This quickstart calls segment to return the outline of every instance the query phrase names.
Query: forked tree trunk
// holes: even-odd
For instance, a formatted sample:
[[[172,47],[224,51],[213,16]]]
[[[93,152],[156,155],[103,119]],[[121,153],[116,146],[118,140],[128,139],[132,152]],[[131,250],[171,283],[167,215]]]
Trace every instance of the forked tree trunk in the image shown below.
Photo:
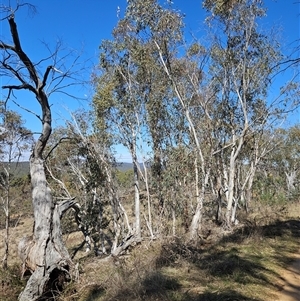
[[[198,231],[200,226],[201,226],[202,213],[204,196],[204,188],[203,186],[205,181],[205,179],[203,183],[203,180],[201,181],[202,185],[201,193],[200,194],[199,184],[199,180],[198,161],[196,157],[194,164],[195,170],[195,180],[196,200],[196,209],[194,214],[192,220],[190,227],[189,240],[192,241],[196,239],[198,235]]]
[[[48,296],[52,298],[54,294],[62,289],[64,282],[72,278],[73,268],[73,264],[62,239],[61,226],[60,219],[65,211],[75,204],[70,200],[59,203],[54,203],[51,192],[46,180],[43,154],[52,130],[52,125],[51,112],[47,94],[44,90],[50,71],[56,69],[52,66],[49,66],[41,78],[35,66],[22,48],[13,12],[8,18],[13,44],[9,45],[1,41],[0,47],[3,51],[4,61],[8,62],[2,65],[10,75],[21,83],[1,87],[9,90],[8,99],[14,90],[29,90],[39,103],[42,113],[41,117],[37,116],[40,120],[42,124],[42,131],[34,146],[30,160],[30,169],[32,189],[32,197],[34,216],[34,227],[33,234],[31,239],[26,238],[21,240],[18,251],[23,262],[24,271],[27,267],[33,272],[24,290],[19,296],[19,301],[31,301],[43,299],[49,299]],[[14,65],[10,66],[10,57],[16,57],[17,64],[21,66],[16,69]]]
[[[60,220],[64,212],[73,205],[73,201],[65,201],[61,203],[54,203],[52,197],[51,191],[47,184],[44,168],[44,163],[42,159],[33,157],[30,161],[30,169],[32,188],[32,194],[34,213],[34,230],[32,240],[28,240],[24,245],[24,240],[19,243],[19,255],[23,255],[24,265],[33,272],[27,283],[26,287],[19,297],[21,301],[29,301],[37,300],[42,296],[48,295],[53,296],[62,289],[64,283],[72,278],[74,267],[71,259],[62,239],[61,227]]]
[[[294,170],[293,170],[289,172],[287,172],[285,171],[287,187],[288,193],[290,193],[294,191],[295,189],[295,184],[297,176],[297,172],[295,168]]]
[[[234,198],[235,181],[236,167],[236,162],[241,150],[244,143],[244,138],[248,129],[248,124],[247,119],[246,112],[244,112],[245,122],[244,128],[242,134],[237,138],[233,130],[232,141],[233,143],[231,152],[230,157],[229,173],[228,178],[228,183],[227,202],[226,215],[225,213],[226,227],[231,230],[231,226],[235,221],[236,209],[235,207],[234,214],[232,214]]]

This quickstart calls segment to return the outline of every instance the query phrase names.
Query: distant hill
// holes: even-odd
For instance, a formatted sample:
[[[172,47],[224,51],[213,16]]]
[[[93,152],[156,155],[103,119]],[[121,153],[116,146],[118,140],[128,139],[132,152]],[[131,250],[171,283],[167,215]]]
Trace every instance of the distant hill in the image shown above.
[[[117,162],[117,168],[118,170],[123,171],[132,170],[133,168],[133,164],[131,163],[121,162]]]
[[[23,162],[12,162],[11,165],[11,173],[18,176],[22,177],[29,174],[30,170],[29,169],[29,162],[27,161]],[[8,167],[9,162],[2,162],[3,165]],[[1,170],[1,166],[0,164],[0,168]]]
[[[133,165],[132,163],[122,162],[117,162],[117,169],[120,171],[124,171],[131,170],[133,169]],[[139,163],[140,167],[140,168],[143,172],[144,169],[144,167],[143,163]],[[146,167],[149,168],[149,164],[147,164]]]
[[[27,161],[23,162],[17,162],[19,163],[14,162],[10,163],[12,164],[11,169],[13,174],[14,174],[21,177],[25,175],[29,174],[30,170],[29,169],[29,162]],[[123,171],[132,170],[133,166],[133,163],[119,162],[117,164],[117,169],[121,171]],[[8,163],[6,162],[1,163],[1,164],[8,165]],[[0,169],[1,169],[1,165],[0,164]],[[142,166],[141,167],[142,169]]]

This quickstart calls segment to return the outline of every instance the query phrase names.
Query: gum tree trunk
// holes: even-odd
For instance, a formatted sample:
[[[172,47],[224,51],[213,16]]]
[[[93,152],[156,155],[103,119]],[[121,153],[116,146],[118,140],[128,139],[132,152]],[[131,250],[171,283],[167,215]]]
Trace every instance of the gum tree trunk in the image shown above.
[[[71,279],[74,267],[72,261],[64,244],[62,239],[60,219],[64,212],[73,205],[72,200],[54,204],[50,188],[48,187],[45,175],[43,159],[37,158],[31,158],[30,163],[30,169],[32,188],[32,197],[34,212],[34,231],[32,239],[25,244],[21,241],[19,245],[19,254],[24,254],[23,259],[26,268],[29,268],[33,273],[29,279],[24,290],[19,296],[19,300],[25,301],[30,300],[36,300],[40,297],[48,294],[52,295],[61,290],[65,282]]]
[[[52,298],[63,288],[64,283],[72,278],[74,266],[62,239],[61,226],[60,220],[65,211],[75,204],[72,200],[56,203],[53,201],[52,194],[46,179],[43,153],[51,134],[52,127],[51,112],[47,93],[44,91],[50,71],[55,71],[55,67],[49,65],[42,76],[41,76],[32,62],[22,48],[16,24],[14,18],[14,14],[10,14],[7,18],[10,28],[13,44],[7,44],[0,40],[0,50],[3,50],[2,67],[19,83],[1,87],[9,91],[7,98],[16,90],[26,90],[31,92],[38,102],[42,112],[41,116],[35,115],[40,119],[42,126],[42,131],[37,141],[34,146],[30,159],[30,169],[32,189],[32,200],[34,215],[34,227],[32,237],[28,237],[24,238],[20,241],[18,250],[23,263],[23,272],[28,268],[32,273],[24,290],[19,297],[19,301],[31,301]],[[16,58],[15,61],[9,59]]]

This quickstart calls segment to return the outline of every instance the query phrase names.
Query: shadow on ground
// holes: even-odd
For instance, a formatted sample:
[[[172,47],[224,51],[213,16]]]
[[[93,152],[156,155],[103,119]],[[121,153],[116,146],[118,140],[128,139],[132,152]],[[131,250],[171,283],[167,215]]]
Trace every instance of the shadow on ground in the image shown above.
[[[300,236],[300,220],[289,220],[287,221],[277,221],[268,225],[260,226],[252,224],[236,229],[233,233],[225,235],[213,243],[207,244],[203,243],[197,246],[188,245],[177,239],[163,244],[159,255],[155,261],[154,266],[140,274],[133,282],[125,280],[125,286],[117,290],[114,295],[102,300],[128,301],[130,300],[191,301],[264,301],[265,297],[256,293],[250,298],[251,291],[258,287],[267,288],[275,292],[281,288],[276,284],[281,277],[264,263],[265,255],[273,264],[285,266],[293,259],[287,253],[296,251],[295,244],[287,244],[291,240],[296,242]],[[272,249],[271,254],[262,253],[259,248]],[[242,289],[248,287],[248,292]]]
[[[268,259],[277,265],[286,266],[292,261],[292,258],[286,254],[296,252],[295,244],[288,244],[288,241],[292,239],[299,240],[300,234],[300,220],[289,220],[287,221],[277,221],[269,225],[259,226],[252,224],[236,230],[231,234],[225,236],[215,243],[207,248],[205,245],[195,247],[184,244],[179,240],[163,245],[162,251],[156,262],[158,268],[171,267],[181,260],[185,260],[199,272],[199,286],[208,287],[214,282],[223,283],[230,282],[234,284],[232,289],[227,291],[225,286],[225,290],[218,290],[214,291],[212,287],[204,292],[198,293],[198,296],[189,296],[190,300],[208,301],[243,300],[265,300],[263,299],[249,299],[233,288],[239,288],[243,285],[257,285],[266,286],[275,290],[279,289],[277,283],[281,276],[265,266],[264,261],[266,254],[260,251],[260,245],[262,245],[267,241],[272,251]],[[247,242],[252,251],[248,254],[238,248],[243,244],[247,246]]]
[[[230,290],[220,293],[204,293],[197,298],[198,299],[193,299],[192,301],[235,301],[259,301],[259,299],[255,299],[246,297],[234,291]]]

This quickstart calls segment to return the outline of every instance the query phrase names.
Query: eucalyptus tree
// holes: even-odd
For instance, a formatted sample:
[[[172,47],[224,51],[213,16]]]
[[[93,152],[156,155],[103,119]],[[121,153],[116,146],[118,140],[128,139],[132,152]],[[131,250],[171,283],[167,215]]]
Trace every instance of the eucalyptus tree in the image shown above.
[[[65,55],[59,56],[60,44],[55,48],[46,59],[38,60],[36,64],[23,49],[15,17],[17,10],[24,6],[34,8],[28,4],[20,4],[16,8],[1,6],[3,17],[2,22],[8,22],[11,41],[7,42],[2,38],[0,42],[1,57],[0,64],[1,75],[4,83],[6,78],[8,83],[3,85],[2,89],[7,91],[6,102],[13,101],[23,108],[27,106],[19,99],[15,100],[14,96],[20,91],[28,92],[37,102],[41,111],[41,115],[31,112],[41,122],[41,132],[32,149],[30,159],[30,170],[32,189],[32,200],[34,215],[34,227],[32,236],[22,239],[19,245],[19,252],[24,264],[24,268],[30,269],[32,273],[23,292],[19,295],[19,300],[36,300],[48,294],[54,294],[63,287],[64,282],[73,278],[75,267],[69,255],[62,238],[60,221],[63,214],[74,204],[73,200],[54,201],[52,193],[47,182],[44,164],[45,151],[52,129],[51,105],[49,99],[51,93],[62,91],[72,84],[69,80],[63,81],[75,75],[75,70],[65,67]],[[73,57],[68,51],[69,58]],[[79,58],[75,56],[75,61]]]
[[[132,158],[134,174],[135,204],[135,229],[137,238],[140,239],[141,235],[140,214],[140,202],[139,175],[138,170],[139,166],[138,157],[138,139],[141,133],[143,119],[143,94],[141,93],[139,83],[135,80],[136,71],[133,59],[130,53],[128,53],[129,45],[125,45],[134,41],[128,38],[124,40],[121,33],[116,41],[106,41],[102,43],[101,48],[103,49],[100,60],[100,68],[103,68],[104,73],[97,78],[97,89],[94,101],[98,119],[98,126],[99,130],[107,131],[109,136],[117,143],[123,144],[129,151]]]
[[[226,215],[226,223],[228,227],[236,220],[234,205],[239,201],[240,193],[235,184],[237,165],[248,137],[265,130],[274,119],[274,112],[278,113],[276,117],[284,113],[278,96],[275,100],[268,99],[268,90],[277,71],[276,67],[281,59],[280,49],[275,37],[259,31],[258,21],[267,14],[262,1],[258,0],[226,1],[220,0],[216,1],[206,0],[202,4],[211,14],[207,20],[209,26],[215,28],[216,35],[212,45],[210,74],[214,83],[215,101],[214,119],[219,121],[217,136],[219,143],[219,149],[216,153],[223,163],[222,174],[223,181],[222,185],[226,195],[227,204]],[[247,162],[239,160],[242,165]]]
[[[263,168],[263,162],[268,161],[271,156],[271,153],[275,151],[280,147],[274,130],[265,128],[263,131],[259,131],[251,133],[250,132],[245,141],[245,145],[241,154],[237,168],[236,183],[237,189],[238,189],[237,193],[239,197],[239,203],[244,206],[246,212],[249,212],[253,196],[253,186],[256,179],[256,172]],[[237,214],[236,213],[238,202],[235,202],[233,209],[233,214]]]
[[[21,156],[28,152],[30,147],[33,142],[32,137],[32,133],[24,126],[24,122],[19,114],[8,109],[6,107],[4,103],[0,103],[0,126],[1,130],[0,135],[0,148],[2,151],[0,155],[0,165],[1,169],[0,178],[0,190],[1,192],[0,196],[2,203],[5,216],[4,252],[2,263],[2,268],[7,268],[9,251],[10,227],[11,206],[13,201],[13,196],[11,192],[14,180],[17,176],[18,166]]]
[[[282,162],[284,173],[286,177],[286,181],[288,194],[292,194],[292,193],[297,191],[299,194],[299,189],[298,185],[299,185],[300,154],[300,126],[296,125],[288,129],[286,134],[286,138],[283,146],[282,147]]]
[[[186,101],[189,101],[192,94],[188,88],[185,89],[185,83],[189,82],[188,87],[192,87],[191,79],[187,79],[186,67],[189,71],[193,68],[193,64],[189,64],[188,60],[182,60],[178,59],[179,53],[179,45],[183,46],[183,18],[180,13],[169,8],[164,8],[159,5],[157,1],[128,1],[128,5],[125,17],[122,24],[131,35],[131,41],[137,39],[143,51],[139,53],[143,60],[138,61],[140,65],[145,67],[139,69],[143,71],[143,77],[138,78],[146,83],[146,110],[146,119],[150,130],[150,134],[153,144],[154,161],[153,168],[159,168],[155,171],[158,178],[161,176],[161,160],[158,154],[162,152],[162,144],[167,149],[168,146],[177,146],[180,140],[184,140],[189,136],[188,140],[193,141],[197,146],[198,155],[201,157],[202,170],[204,165],[204,160],[202,156],[200,144],[190,112]],[[202,199],[199,195],[198,182],[198,164],[196,159],[195,164],[195,179],[197,202],[197,207],[192,226],[192,236],[195,236],[199,224],[202,205]],[[207,181],[207,176],[203,176],[202,187],[206,186],[203,182]],[[180,89],[184,89],[186,94],[183,98]],[[172,136],[165,131],[166,128],[172,131]],[[186,134],[185,129],[190,127],[190,134]],[[185,126],[178,131],[173,131],[174,129],[178,130],[181,124]],[[201,73],[197,67],[196,70],[197,75]],[[157,129],[163,129],[160,134]],[[205,194],[203,188],[201,194]],[[166,89],[163,85],[167,85]],[[201,172],[201,176],[205,173]]]
[[[299,173],[300,165],[299,167],[300,147],[300,129],[299,125],[296,125],[286,129],[281,128],[276,131],[276,139],[278,147],[270,154],[269,161],[269,168],[274,176],[274,177],[281,178],[281,182],[285,183],[284,187],[281,189],[286,192],[286,196],[291,198],[299,193]]]
[[[127,147],[132,157],[135,180],[135,224],[137,237],[141,237],[140,228],[140,208],[138,175],[143,176],[138,171],[139,167],[137,155],[138,141],[148,142],[153,151],[152,178],[156,178],[156,183],[161,183],[162,171],[162,150],[166,143],[166,139],[169,135],[168,116],[173,103],[169,101],[171,91],[168,87],[168,80],[164,75],[159,63],[159,54],[156,47],[156,43],[169,50],[163,54],[168,56],[171,48],[181,39],[180,28],[182,24],[181,16],[173,11],[164,8],[155,1],[147,1],[133,0],[128,2],[125,17],[118,24],[113,32],[114,41],[105,41],[101,44],[100,65],[100,74],[96,82],[96,94],[94,100],[99,122],[104,130],[110,133],[116,139],[114,143],[121,143]],[[162,208],[162,197],[159,191],[160,204]],[[157,184],[157,190],[161,190],[160,184]],[[149,213],[148,224],[151,218]]]
[[[155,42],[156,47],[159,54],[161,66],[169,80],[174,96],[180,108],[181,115],[183,118],[185,131],[183,135],[184,141],[190,150],[194,155],[194,184],[196,204],[193,210],[192,219],[189,229],[189,239],[192,240],[196,239],[199,233],[203,212],[203,204],[210,177],[212,157],[215,143],[211,134],[213,121],[211,113],[212,105],[214,101],[214,96],[211,89],[211,84],[205,79],[205,68],[208,58],[208,52],[202,45],[197,42],[188,47],[184,55],[173,55],[168,49],[164,50],[156,40]]]

